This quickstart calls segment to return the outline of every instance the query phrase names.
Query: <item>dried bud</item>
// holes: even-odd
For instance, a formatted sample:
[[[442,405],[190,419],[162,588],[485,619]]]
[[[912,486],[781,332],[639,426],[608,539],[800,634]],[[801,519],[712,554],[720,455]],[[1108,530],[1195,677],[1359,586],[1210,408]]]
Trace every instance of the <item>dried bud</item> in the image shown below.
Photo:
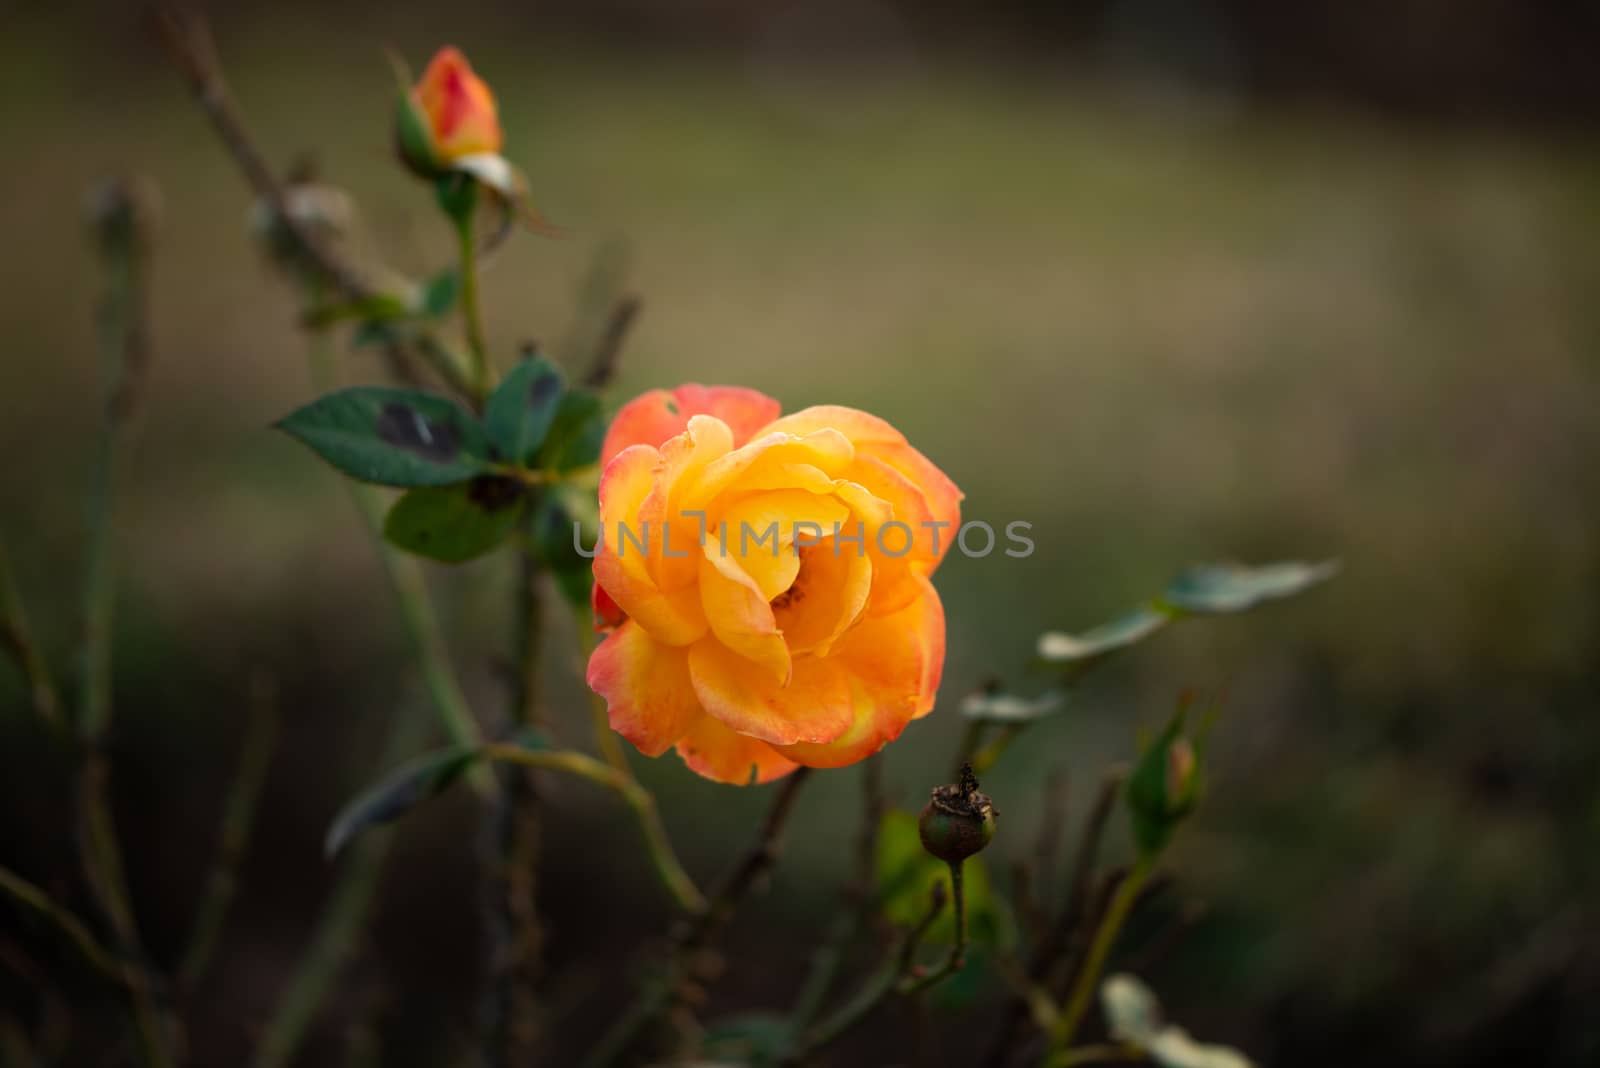
[[[951,864],[957,864],[985,848],[995,835],[996,815],[991,799],[980,792],[971,765],[963,765],[960,782],[935,788],[920,817],[919,828],[922,844],[928,853]]]
[[[299,232],[325,244],[337,244],[346,237],[354,225],[355,211],[351,198],[340,188],[319,182],[309,175],[285,186],[283,193],[283,208]],[[293,275],[301,275],[318,270],[318,261],[309,254],[266,201],[258,200],[252,207],[249,223],[253,235],[271,263]]]

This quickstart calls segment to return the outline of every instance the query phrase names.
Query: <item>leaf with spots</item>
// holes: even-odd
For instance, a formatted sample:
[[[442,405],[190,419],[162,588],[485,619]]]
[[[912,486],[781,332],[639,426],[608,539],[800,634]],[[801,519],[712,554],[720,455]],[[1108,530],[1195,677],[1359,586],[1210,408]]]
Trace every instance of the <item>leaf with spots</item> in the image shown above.
[[[423,557],[447,563],[461,563],[488,553],[505,541],[524,512],[528,496],[516,480],[499,476],[483,476],[451,486],[415,488],[402,495],[389,512],[384,525],[384,538],[394,545]]]
[[[275,426],[304,443],[334,467],[357,480],[399,487],[436,486],[462,482],[486,471],[492,462],[488,438],[474,416],[455,402],[436,394],[392,388],[362,387],[342,390],[323,396],[279,421]]]
[[[566,388],[561,372],[546,360],[536,356],[523,360],[507,375],[488,400],[485,411],[485,425],[491,441],[506,461],[521,465],[532,461],[546,438],[557,416]]]

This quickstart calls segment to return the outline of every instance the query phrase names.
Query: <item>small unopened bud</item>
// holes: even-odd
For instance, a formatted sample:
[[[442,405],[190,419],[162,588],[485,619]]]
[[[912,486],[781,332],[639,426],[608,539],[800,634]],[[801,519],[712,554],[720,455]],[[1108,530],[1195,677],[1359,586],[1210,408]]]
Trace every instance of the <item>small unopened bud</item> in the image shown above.
[[[1128,801],[1136,841],[1141,853],[1151,857],[1162,850],[1178,826],[1198,805],[1202,788],[1201,766],[1195,742],[1186,731],[1187,707],[1182,705],[1163,730],[1143,751],[1128,784]]]
[[[979,785],[969,763],[963,766],[959,783],[940,786],[934,789],[930,800],[921,813],[919,827],[922,844],[928,853],[951,864],[957,864],[985,848],[993,838],[996,826],[996,813],[991,799],[978,790]]]
[[[1169,802],[1186,800],[1190,795],[1195,782],[1196,760],[1194,748],[1188,738],[1180,737],[1173,742],[1167,753],[1166,780],[1166,791]]]

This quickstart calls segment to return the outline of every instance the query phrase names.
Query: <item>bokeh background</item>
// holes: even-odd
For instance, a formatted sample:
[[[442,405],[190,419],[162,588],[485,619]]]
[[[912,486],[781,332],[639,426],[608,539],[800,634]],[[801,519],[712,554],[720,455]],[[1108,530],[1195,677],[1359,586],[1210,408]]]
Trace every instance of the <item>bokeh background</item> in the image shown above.
[[[892,795],[911,806],[947,774],[960,694],[995,676],[1022,693],[1044,687],[1028,664],[1040,630],[1087,628],[1152,593],[1190,560],[1340,557],[1345,570],[1329,587],[1249,616],[1181,625],[1094,678],[1069,709],[1008,754],[987,783],[1005,817],[998,861],[1027,854],[1050,774],[1068,769],[1073,813],[1185,686],[1225,694],[1212,794],[1170,858],[1179,881],[1155,912],[1203,901],[1204,918],[1149,977],[1181,1023],[1274,1065],[1588,1065],[1600,1058],[1599,536],[1600,12],[1591,4],[1496,0],[1297,5],[1149,0],[1043,3],[227,3],[210,14],[237,96],[275,161],[306,153],[359,200],[365,251],[419,277],[448,260],[451,244],[426,191],[389,159],[390,46],[419,66],[440,42],[459,43],[498,91],[512,156],[569,239],[517,238],[485,277],[490,338],[504,361],[529,337],[569,361],[583,350],[585,292],[621,277],[645,299],[615,396],[687,380],[746,383],[786,402],[860,405],[893,420],[965,488],[969,517],[1033,523],[1032,558],[950,559],[937,578],[951,625],[943,707],[888,751]],[[0,526],[46,646],[64,675],[75,647],[85,494],[99,405],[91,306],[99,285],[81,221],[84,192],[106,173],[148,173],[164,192],[152,297],[155,368],[121,513],[114,785],[135,895],[156,958],[176,956],[204,880],[247,709],[248,679],[269,675],[279,690],[285,731],[216,971],[192,1013],[196,1063],[240,1064],[312,930],[336,872],[319,851],[329,816],[380,767],[389,725],[424,702],[380,569],[337,479],[268,425],[311,395],[293,299],[249,243],[245,186],[129,5],[61,2],[0,11],[0,337]],[[376,1020],[383,1065],[450,1064],[471,1034],[478,951],[471,801],[453,796],[412,815],[395,838],[374,922],[302,1060],[338,1064],[353,1020]],[[667,918],[616,804],[577,782],[553,781],[541,896],[550,936],[549,1063],[562,1064],[608,1020]],[[711,994],[723,1011],[786,1004],[846,879],[859,776],[824,774],[801,799],[787,861],[729,934],[733,971]],[[28,723],[16,678],[0,667],[0,858],[75,902],[64,757]],[[639,762],[694,873],[708,880],[746,839],[770,793],[703,783],[669,757]],[[428,572],[472,697],[484,709],[502,704],[508,570],[494,560]],[[937,1031],[892,1013],[833,1054],[832,1064],[967,1064],[993,1020],[995,982]],[[54,977],[75,1020],[69,1064],[99,1064],[112,1011],[38,930],[0,909],[0,948]],[[547,653],[557,730],[586,743],[573,640],[564,630]],[[23,967],[4,978],[5,1011],[33,1027],[51,1001]],[[341,376],[375,382],[377,362],[355,352]]]

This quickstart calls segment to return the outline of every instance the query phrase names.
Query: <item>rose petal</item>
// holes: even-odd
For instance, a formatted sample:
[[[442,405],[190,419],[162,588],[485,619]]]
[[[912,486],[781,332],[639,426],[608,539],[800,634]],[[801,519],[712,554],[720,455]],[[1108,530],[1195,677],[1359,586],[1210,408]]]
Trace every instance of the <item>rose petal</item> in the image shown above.
[[[731,428],[736,445],[748,441],[756,429],[776,418],[781,408],[778,402],[754,390],[738,387],[686,384],[670,392],[657,389],[644,394],[623,406],[611,423],[601,451],[602,465],[623,449],[636,444],[643,444],[658,448],[669,439],[685,431],[692,416],[702,414],[718,416]]]
[[[647,756],[657,757],[674,745],[704,714],[695,695],[688,668],[687,650],[657,642],[638,624],[630,620],[609,635],[591,655],[587,671],[587,684],[607,701],[610,726]]]
[[[780,685],[791,679],[792,665],[789,649],[778,629],[772,609],[752,578],[745,574],[731,558],[720,558],[715,562],[703,557],[699,563],[700,576],[699,585],[702,606],[711,629],[717,640],[737,655],[766,669]]]
[[[448,161],[467,155],[500,152],[503,138],[493,94],[457,48],[447,46],[440,49],[431,60],[415,90],[417,103],[427,117],[435,150],[440,159]]]
[[[779,683],[768,669],[734,653],[715,639],[707,637],[689,649],[690,674],[703,709],[736,731],[776,744],[832,741],[849,728],[853,714],[846,673],[818,657],[797,657],[787,686]]]
[[[801,550],[799,573],[792,584],[773,606],[775,620],[791,653],[811,653],[826,657],[835,641],[855,623],[867,605],[872,583],[873,565],[870,557],[853,545],[843,545],[831,537]]]
[[[849,407],[825,405],[805,409],[780,418],[758,431],[763,435],[779,431],[792,434],[807,434],[826,427],[837,429],[853,442],[858,457],[873,456],[904,475],[922,491],[933,520],[950,524],[944,531],[942,546],[947,546],[959,529],[961,491],[932,461],[908,444],[903,434],[879,417]]]
[[[641,517],[654,493],[663,461],[658,450],[642,445],[623,450],[605,468],[599,489],[601,543],[597,548],[593,569],[596,580],[618,607],[659,640],[674,645],[688,645],[706,632],[706,622],[697,591],[692,586],[666,593],[661,590],[650,571],[650,553],[660,553],[659,528],[646,548],[640,548],[650,530]]]
[[[824,661],[849,678],[854,719],[849,729],[830,742],[819,744],[803,743],[780,745],[780,753],[811,767],[841,767],[863,760],[899,736],[907,724],[932,709],[942,670],[944,655],[944,617],[941,603],[931,584],[924,579],[925,595],[896,614],[868,618],[851,630]]]
[[[767,783],[788,774],[796,769],[797,765],[784,757],[766,743],[735,732],[711,716],[703,716],[677,744],[677,752],[690,769],[708,779],[734,785]]]

